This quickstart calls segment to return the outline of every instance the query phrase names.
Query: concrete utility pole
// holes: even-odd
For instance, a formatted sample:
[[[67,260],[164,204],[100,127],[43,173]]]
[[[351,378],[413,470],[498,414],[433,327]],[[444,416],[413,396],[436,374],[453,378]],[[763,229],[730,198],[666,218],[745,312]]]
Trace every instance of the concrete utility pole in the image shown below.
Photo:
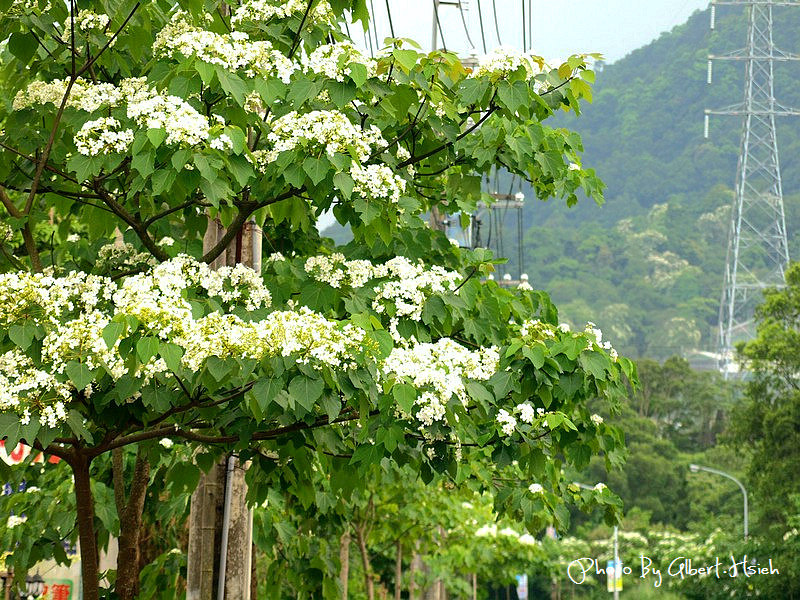
[[[244,477],[248,464],[241,465],[237,457],[228,455],[201,476],[200,482],[191,499],[189,523],[189,536],[187,570],[187,600],[250,600],[252,560],[252,511],[245,505],[246,485]],[[226,265],[245,264],[260,273],[262,252],[260,228],[253,222],[248,222],[227,249],[210,266],[215,269]],[[210,220],[203,242],[204,251],[211,249],[226,232],[218,219]]]
[[[734,372],[733,352],[736,342],[754,338],[754,307],[761,302],[763,288],[785,286],[784,273],[789,261],[780,168],[775,121],[776,116],[799,116],[800,111],[779,105],[774,96],[774,63],[800,60],[800,56],[780,50],[773,42],[773,7],[800,7],[798,0],[712,0],[710,29],[715,29],[716,9],[718,5],[742,5],[748,10],[748,35],[746,47],[723,55],[708,55],[707,83],[711,84],[713,60],[741,61],[745,63],[744,101],[722,109],[705,111],[704,135],[708,137],[710,114],[743,116],[743,126],[722,295],[719,314],[719,367],[726,378]]]

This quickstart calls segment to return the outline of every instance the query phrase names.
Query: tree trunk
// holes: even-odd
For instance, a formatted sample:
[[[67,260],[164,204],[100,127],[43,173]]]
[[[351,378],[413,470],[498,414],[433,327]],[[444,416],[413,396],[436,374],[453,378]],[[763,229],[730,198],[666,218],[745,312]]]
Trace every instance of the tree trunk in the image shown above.
[[[120,516],[120,522],[119,551],[117,561],[117,576],[115,588],[120,600],[135,600],[139,594],[139,542],[143,511],[150,471],[150,466],[147,456],[147,451],[139,445],[128,499]],[[114,479],[116,486],[118,478],[115,473]]]
[[[415,550],[412,555],[409,573],[410,577],[409,586],[409,600],[416,600],[416,583],[415,578],[417,571],[419,571],[421,567],[421,560],[417,551]],[[419,549],[419,540],[416,543],[416,548]]]
[[[472,600],[477,600],[477,577],[476,573],[473,573],[471,577],[472,581]]]
[[[357,541],[361,557],[364,574],[365,588],[368,600],[374,600],[374,581],[372,575],[372,571],[368,552],[366,545],[363,525],[360,524],[356,526]]]
[[[349,553],[351,541],[349,526],[346,525],[346,529],[340,538],[340,547],[339,551],[340,567],[340,583],[342,591],[342,600],[348,600],[349,568],[350,564]]]
[[[76,449],[75,455],[71,459],[70,464],[73,470],[81,560],[82,600],[99,600],[99,563],[98,550],[94,526],[95,511],[90,483],[90,467],[91,459]]]
[[[398,539],[396,546],[395,580],[395,587],[394,594],[395,600],[401,600],[402,580],[402,558],[403,554],[402,547],[402,541]]]
[[[252,562],[251,565],[250,594],[250,600],[258,600],[257,585],[258,580],[257,569],[257,548],[255,544],[252,544],[251,551]]]

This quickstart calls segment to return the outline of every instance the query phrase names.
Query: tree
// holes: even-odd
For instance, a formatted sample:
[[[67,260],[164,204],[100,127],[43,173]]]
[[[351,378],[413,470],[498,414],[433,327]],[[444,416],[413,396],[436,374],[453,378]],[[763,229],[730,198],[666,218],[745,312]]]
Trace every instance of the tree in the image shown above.
[[[364,0],[219,3],[114,0],[59,3],[18,0],[4,3],[2,90],[13,101],[0,111],[4,129],[0,158],[4,272],[0,279],[0,435],[61,458],[73,473],[85,599],[98,598],[97,542],[108,500],[92,477],[110,453],[122,556],[135,556],[150,472],[172,443],[187,445],[194,461],[171,464],[168,478],[189,491],[222,452],[232,450],[255,465],[248,473],[250,501],[260,504],[277,488],[308,507],[317,502],[312,466],[324,474],[332,494],[351,492],[374,465],[407,464],[427,483],[445,476],[491,490],[491,465],[518,469],[518,478],[541,482],[539,496],[522,487],[496,495],[497,510],[519,516],[532,529],[566,517],[560,461],[580,467],[601,453],[609,466],[621,460],[621,435],[588,412],[586,400],[602,397],[612,411],[636,369],[592,329],[573,331],[558,326],[557,311],[543,291],[502,289],[479,278],[492,270],[492,256],[484,250],[462,251],[422,224],[424,211],[470,212],[481,199],[480,175],[499,165],[528,180],[542,199],[555,196],[574,204],[578,188],[599,201],[602,185],[591,170],[580,167],[578,135],[541,123],[558,109],[579,111],[579,100],[591,98],[587,56],[574,56],[562,65],[548,65],[540,58],[501,50],[468,71],[451,52],[420,53],[408,40],[391,40],[378,59],[365,58],[348,40],[340,24],[344,9],[366,24],[368,17]],[[273,252],[261,274],[245,267],[209,268],[224,253],[241,256],[243,227],[255,220]],[[318,236],[313,221],[329,209],[354,231],[354,243],[336,250]],[[136,595],[138,560],[119,561],[116,592],[124,599]],[[202,250],[208,227],[225,228],[216,243]],[[31,555],[12,553],[9,561],[23,574]],[[129,489],[121,489],[127,454],[135,475]],[[55,541],[37,550],[36,557],[57,554]],[[23,525],[33,538],[43,524],[30,520]],[[603,499],[613,520],[615,497]]]
[[[735,412],[732,424],[732,438],[735,443],[745,444],[752,453],[749,471],[750,484],[757,499],[754,504],[764,532],[774,539],[784,535],[788,519],[794,516],[791,504],[785,503],[788,496],[796,491],[797,464],[800,459],[798,444],[800,440],[800,398],[798,394],[798,361],[797,350],[800,345],[798,318],[800,314],[800,266],[794,262],[786,272],[786,288],[765,291],[763,304],[757,309],[757,338],[737,347],[743,365],[754,374],[745,387],[745,400]]]

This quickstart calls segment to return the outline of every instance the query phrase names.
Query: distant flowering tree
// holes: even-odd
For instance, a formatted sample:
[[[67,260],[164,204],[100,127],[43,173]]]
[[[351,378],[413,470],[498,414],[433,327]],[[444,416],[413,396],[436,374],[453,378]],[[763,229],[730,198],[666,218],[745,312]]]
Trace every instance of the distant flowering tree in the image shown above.
[[[585,401],[601,396],[613,407],[634,372],[631,361],[618,357],[592,326],[574,332],[558,325],[557,312],[544,292],[525,289],[511,292],[479,278],[492,270],[489,252],[461,250],[424,226],[421,215],[434,207],[442,213],[470,212],[481,201],[480,176],[499,166],[530,181],[539,198],[562,197],[571,205],[580,191],[600,202],[602,185],[591,170],[580,167],[581,142],[576,133],[542,124],[558,108],[577,112],[593,78],[583,55],[549,66],[542,58],[501,49],[467,70],[451,52],[420,53],[410,41],[390,40],[375,59],[364,56],[341,30],[345,11],[367,23],[364,0],[173,2],[12,0],[0,3],[3,51],[0,163],[3,271],[0,281],[0,433],[9,445],[21,440],[61,459],[72,469],[85,598],[98,598],[97,546],[98,486],[92,486],[92,461],[113,452],[114,500],[121,526],[117,594],[133,598],[138,580],[136,553],[148,475],[171,441],[191,446],[194,464],[175,461],[168,476],[191,488],[224,448],[255,462],[248,476],[251,501],[260,503],[275,489],[315,503],[313,465],[337,494],[342,473],[362,474],[387,460],[411,466],[426,483],[438,477],[480,481],[493,490],[486,460],[542,487],[533,495],[525,484],[497,496],[497,509],[522,516],[530,528],[567,520],[560,461],[582,468],[594,453],[618,464],[623,452],[620,433],[590,415]],[[263,229],[271,254],[260,274],[240,265],[215,270],[207,266],[225,253],[240,256],[243,226],[251,220]],[[328,209],[354,232],[355,242],[337,250],[316,234],[315,220]],[[225,233],[204,250],[203,234],[216,219]],[[62,556],[53,534],[34,557]],[[8,560],[20,574],[34,554],[19,551]],[[40,522],[16,523],[36,539]],[[614,495],[598,495],[613,517]],[[130,462],[117,450],[132,447]]]

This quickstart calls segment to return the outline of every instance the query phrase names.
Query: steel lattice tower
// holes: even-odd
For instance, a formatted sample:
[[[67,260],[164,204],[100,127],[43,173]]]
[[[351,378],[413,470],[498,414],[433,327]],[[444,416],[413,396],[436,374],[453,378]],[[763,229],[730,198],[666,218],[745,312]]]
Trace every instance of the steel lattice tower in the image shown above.
[[[711,78],[713,60],[743,61],[745,65],[744,99],[742,103],[716,110],[705,110],[705,136],[708,137],[708,115],[738,115],[744,119],[737,170],[734,204],[732,208],[724,281],[719,314],[719,367],[726,376],[733,371],[733,350],[736,342],[754,337],[754,308],[761,301],[763,288],[785,285],[784,273],[789,261],[778,148],[776,136],[775,117],[782,115],[800,115],[800,111],[784,107],[775,101],[773,65],[777,61],[799,60],[800,56],[779,50],[773,42],[773,8],[777,6],[800,6],[800,1],[756,0],[720,0],[711,2],[711,29],[715,26],[716,5],[744,5],[748,11],[747,47],[724,55],[710,55],[708,65],[708,84]]]

